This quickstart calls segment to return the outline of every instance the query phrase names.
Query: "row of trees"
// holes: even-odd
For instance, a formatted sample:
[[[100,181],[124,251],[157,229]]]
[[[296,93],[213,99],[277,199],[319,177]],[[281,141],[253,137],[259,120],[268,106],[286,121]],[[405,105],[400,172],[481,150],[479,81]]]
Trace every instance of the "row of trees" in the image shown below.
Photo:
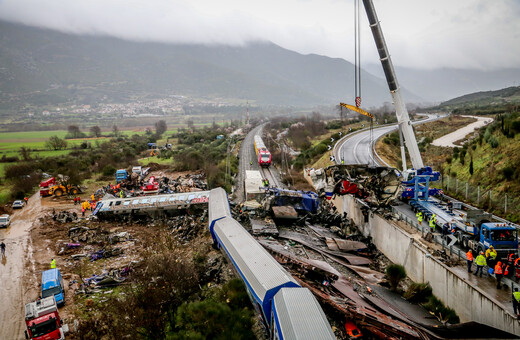
[[[75,125],[69,125],[67,128],[67,134],[64,139],[70,139],[85,138],[88,136],[83,132],[82,132],[79,126]],[[158,120],[154,125],[155,129],[155,133],[159,138],[167,129],[167,123],[163,120]],[[89,136],[93,138],[98,138],[103,136],[102,131],[100,127],[96,125],[89,128]],[[120,137],[120,132],[118,126],[113,124],[112,129],[112,133],[108,136],[116,137]],[[149,127],[146,131],[152,131]]]

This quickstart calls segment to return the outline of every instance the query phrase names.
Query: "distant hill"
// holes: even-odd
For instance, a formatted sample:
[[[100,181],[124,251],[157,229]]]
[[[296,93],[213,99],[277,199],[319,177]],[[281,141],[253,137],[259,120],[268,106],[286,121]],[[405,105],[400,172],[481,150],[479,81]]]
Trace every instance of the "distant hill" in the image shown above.
[[[469,104],[482,106],[483,105],[503,105],[507,104],[520,103],[520,87],[510,87],[494,91],[485,91],[473,93],[461,96],[441,103],[440,106],[446,107],[447,106],[451,107]]]
[[[516,68],[512,68],[493,70],[463,69],[445,68],[426,70],[396,66],[395,68],[399,82],[402,86],[430,103],[437,103],[469,93],[484,91],[501,89],[512,85],[514,86],[520,84],[520,69]],[[365,70],[378,77],[384,77],[380,64],[365,64]]]
[[[127,101],[144,96],[161,96],[175,94],[196,97],[211,97],[247,99],[265,105],[282,105],[305,106],[322,104],[329,105],[354,98],[354,69],[352,64],[344,60],[315,55],[303,55],[270,43],[254,43],[243,47],[164,44],[148,42],[134,42],[108,37],[71,35],[49,30],[19,25],[0,21],[0,102],[3,107],[13,107],[21,103],[50,104],[74,101],[89,104],[102,100],[111,101]],[[391,100],[385,81],[363,71],[363,106],[375,106]],[[406,97],[408,101],[422,101],[419,97],[407,92]]]

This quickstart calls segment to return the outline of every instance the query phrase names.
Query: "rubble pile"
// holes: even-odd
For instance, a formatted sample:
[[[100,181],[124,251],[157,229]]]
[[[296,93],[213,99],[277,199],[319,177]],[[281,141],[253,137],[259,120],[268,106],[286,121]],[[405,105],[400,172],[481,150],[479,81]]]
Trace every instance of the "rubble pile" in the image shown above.
[[[194,174],[188,174],[174,178],[169,177],[167,173],[157,172],[148,177],[144,177],[134,173],[130,174],[126,179],[115,185],[108,183],[107,186],[100,188],[93,194],[95,200],[108,197],[137,197],[153,193],[147,187],[148,181],[152,179],[154,186],[153,194],[166,194],[188,192],[207,190],[208,187],[204,173]]]
[[[183,215],[170,218],[167,222],[167,227],[171,230],[170,232],[179,240],[183,242],[190,242],[202,233],[206,232],[207,228],[205,224],[205,216],[207,216],[207,211],[205,211],[201,214],[193,215]]]

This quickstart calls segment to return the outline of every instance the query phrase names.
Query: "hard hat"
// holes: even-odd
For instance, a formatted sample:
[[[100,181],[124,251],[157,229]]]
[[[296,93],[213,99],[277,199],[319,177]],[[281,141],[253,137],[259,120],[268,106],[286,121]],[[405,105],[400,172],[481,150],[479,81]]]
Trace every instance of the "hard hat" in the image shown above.
[[[481,250],[480,254],[484,254],[483,250],[482,252]]]
[[[489,248],[492,249],[494,248],[491,244]]]

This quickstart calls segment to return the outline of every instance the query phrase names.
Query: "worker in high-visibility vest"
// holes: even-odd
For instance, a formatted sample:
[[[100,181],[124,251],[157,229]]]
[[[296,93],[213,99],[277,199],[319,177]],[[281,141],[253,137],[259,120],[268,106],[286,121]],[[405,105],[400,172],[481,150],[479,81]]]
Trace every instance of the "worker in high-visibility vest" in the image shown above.
[[[484,258],[484,253],[482,250],[479,255],[476,257],[475,261],[477,268],[475,273],[473,274],[476,275],[480,272],[480,277],[482,277],[482,275],[483,267],[487,265],[486,260],[485,256]]]
[[[474,258],[473,255],[471,248],[466,254],[467,260],[467,262],[468,272],[472,272],[471,268],[473,263]]]
[[[419,225],[421,225],[423,220],[423,216],[422,211],[421,213],[420,211],[416,213],[417,220]]]
[[[56,261],[53,257],[53,259],[51,259],[51,269],[55,269],[56,267]]]
[[[498,261],[494,269],[495,275],[497,282],[497,289],[501,289],[501,280],[503,276],[503,270],[501,261]]]
[[[518,313],[518,307],[520,303],[520,293],[518,290],[518,288],[514,288],[514,292],[512,294],[512,299],[514,312],[517,317],[519,317],[520,316]]]
[[[429,221],[429,226],[432,233],[436,232],[435,231],[435,226],[436,226],[434,217],[432,215],[432,219],[431,217]]]
[[[487,263],[487,265],[491,268],[493,268],[496,262],[495,262],[497,257],[497,253],[493,246],[491,244],[487,250],[486,249],[485,255]]]

